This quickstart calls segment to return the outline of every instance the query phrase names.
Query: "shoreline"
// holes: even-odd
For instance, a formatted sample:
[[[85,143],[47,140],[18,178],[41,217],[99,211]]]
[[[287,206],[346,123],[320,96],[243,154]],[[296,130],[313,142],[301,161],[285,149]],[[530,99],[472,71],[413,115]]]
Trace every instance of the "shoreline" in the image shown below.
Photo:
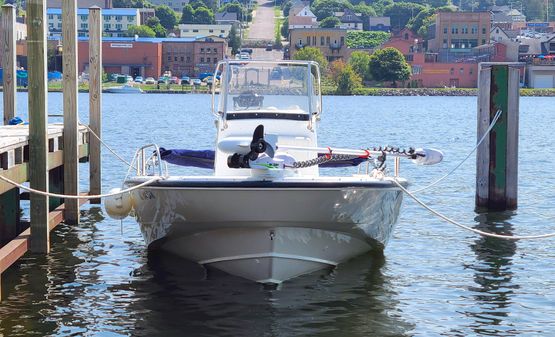
[[[478,88],[371,88],[365,87],[355,89],[351,95],[344,96],[477,96]],[[520,96],[527,97],[555,97],[555,88],[551,89],[536,89],[520,88]],[[189,90],[145,89],[144,94],[210,94],[211,90]],[[335,93],[335,88],[327,87],[323,87],[322,94],[329,96],[342,96]],[[58,88],[51,88],[47,92],[63,92]],[[27,88],[18,88],[17,92],[28,92]],[[87,93],[89,89],[79,89],[79,93]],[[2,92],[3,88],[0,88],[0,92]]]

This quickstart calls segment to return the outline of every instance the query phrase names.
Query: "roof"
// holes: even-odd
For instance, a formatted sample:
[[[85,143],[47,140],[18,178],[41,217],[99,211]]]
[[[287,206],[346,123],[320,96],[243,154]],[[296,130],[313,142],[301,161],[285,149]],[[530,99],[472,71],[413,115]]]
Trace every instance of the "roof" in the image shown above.
[[[225,12],[221,13],[216,13],[215,16],[215,20],[218,21],[236,21],[238,20],[236,12]]]
[[[132,37],[103,37],[101,42],[130,42],[151,43],[174,42],[194,42],[207,37],[203,36],[195,36],[197,37],[175,38],[161,38],[139,37],[136,38]],[[87,41],[90,39],[87,37],[79,37],[78,40],[81,41]],[[56,40],[58,39],[53,39]]]
[[[290,16],[289,19],[289,24],[290,28],[292,25],[311,25],[315,24],[312,19],[311,17],[295,16]]]
[[[113,9],[102,9],[102,16],[108,15],[127,16],[132,16],[137,15],[137,8],[115,8]],[[55,14],[62,15],[62,8],[47,8],[47,14]],[[89,15],[89,8],[78,8],[77,11],[77,15]]]

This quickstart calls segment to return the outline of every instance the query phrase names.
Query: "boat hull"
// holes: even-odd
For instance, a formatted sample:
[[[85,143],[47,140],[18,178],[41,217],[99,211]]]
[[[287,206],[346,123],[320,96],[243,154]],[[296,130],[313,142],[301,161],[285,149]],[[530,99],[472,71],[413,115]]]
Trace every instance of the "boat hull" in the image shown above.
[[[235,275],[259,282],[278,283],[296,276],[335,265],[367,251],[383,249],[389,239],[398,214],[402,199],[402,192],[392,184],[376,183],[340,184],[312,183],[278,184],[264,183],[262,187],[255,184],[213,184],[209,185],[165,182],[161,185],[145,187],[132,192],[135,213],[145,240],[150,249],[162,249],[204,265],[209,265]]]

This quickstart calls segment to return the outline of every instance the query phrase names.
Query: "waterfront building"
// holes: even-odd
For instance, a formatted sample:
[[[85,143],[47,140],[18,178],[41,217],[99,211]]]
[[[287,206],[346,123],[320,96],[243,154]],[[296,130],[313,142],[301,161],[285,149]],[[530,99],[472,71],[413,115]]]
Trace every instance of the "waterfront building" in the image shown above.
[[[127,35],[128,28],[132,25],[136,26],[140,24],[140,19],[139,10],[136,8],[115,8],[113,9],[106,9],[102,10],[103,24],[103,35],[109,37],[122,37]],[[62,38],[62,10],[59,8],[47,8],[48,32],[48,38]],[[88,36],[88,16],[89,12],[88,8],[79,8],[77,11],[77,24],[78,36],[83,37]]]
[[[176,76],[184,76],[195,77],[202,73],[214,71],[217,63],[225,58],[227,47],[227,42],[223,39],[215,39],[211,38],[197,39],[190,41],[183,39],[171,39],[165,40],[162,44],[162,55],[163,53],[162,68],[163,71],[170,71]]]
[[[472,49],[480,45],[488,44],[490,40],[491,22],[491,12],[437,12],[436,19],[433,30],[432,38],[428,41],[428,50],[434,52],[439,53],[443,61],[451,61],[457,58],[464,57],[464,54],[471,53]]]
[[[189,3],[189,0],[149,0],[149,2],[153,5],[157,7],[158,6],[165,5],[167,6],[178,13],[182,13],[183,12],[183,8]]]
[[[211,36],[223,38],[228,38],[232,25],[230,24],[179,24],[178,26],[180,37],[185,38],[191,38],[201,36]]]
[[[391,28],[390,17],[374,17],[370,16],[368,19],[368,25],[369,31],[379,31],[390,32]]]
[[[340,59],[347,60],[350,55],[351,50],[346,47],[345,40],[347,31],[345,29],[335,28],[301,28],[299,29],[291,29],[289,38],[290,46],[290,57],[294,58],[295,53],[305,47],[315,47],[319,49],[329,62],[330,62]]]
[[[491,29],[490,36],[490,43],[499,43],[504,45],[507,49],[506,56],[506,60],[509,62],[517,62],[519,58],[519,42],[516,41],[517,33],[513,31],[507,31],[496,25]]]
[[[361,17],[361,13],[355,13],[352,9],[347,8],[342,12],[335,12],[335,16],[341,21],[339,28],[343,29],[354,30],[358,30],[363,31],[363,21]]]

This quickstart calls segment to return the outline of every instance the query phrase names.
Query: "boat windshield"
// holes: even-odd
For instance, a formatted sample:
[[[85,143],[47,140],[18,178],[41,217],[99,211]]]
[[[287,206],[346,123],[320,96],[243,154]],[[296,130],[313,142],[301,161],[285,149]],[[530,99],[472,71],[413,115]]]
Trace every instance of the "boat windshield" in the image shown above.
[[[225,61],[217,67],[221,71],[219,83],[218,111],[220,114],[224,113],[224,118],[261,118],[273,115],[279,118],[287,114],[295,115],[307,119],[310,114],[320,113],[319,75],[316,64],[311,62],[284,61],[280,62],[244,61]]]

